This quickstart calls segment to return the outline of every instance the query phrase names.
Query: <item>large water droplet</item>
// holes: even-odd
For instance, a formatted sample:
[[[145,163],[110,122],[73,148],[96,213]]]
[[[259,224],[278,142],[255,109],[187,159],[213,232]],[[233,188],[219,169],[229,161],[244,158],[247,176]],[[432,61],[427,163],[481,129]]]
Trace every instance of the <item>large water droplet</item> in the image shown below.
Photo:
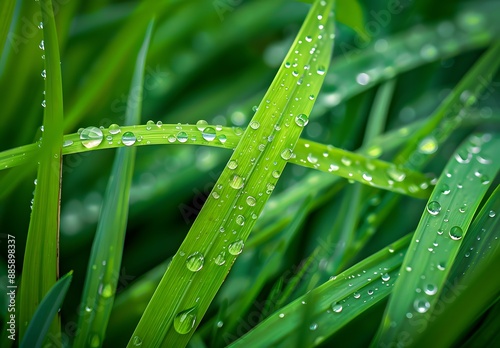
[[[309,119],[307,115],[303,114],[296,115],[295,122],[298,126],[303,127],[307,125],[309,121]]]
[[[463,231],[459,226],[455,226],[450,229],[449,234],[450,238],[454,240],[460,240],[463,236]]]
[[[238,164],[236,160],[230,160],[227,165],[229,169],[232,169],[233,170],[237,168]]]
[[[203,120],[199,120],[198,122],[197,120],[196,126],[199,131],[203,131],[208,125],[207,121]]]
[[[186,334],[190,332],[193,328],[196,322],[195,307],[188,309],[181,312],[175,316],[174,321],[174,327],[176,331],[180,334]]]
[[[438,215],[441,210],[441,206],[439,202],[435,201],[432,201],[428,203],[427,207],[427,211],[432,215]]]
[[[437,287],[433,284],[428,284],[424,287],[424,291],[426,294],[431,296],[436,294],[437,292]]]
[[[92,148],[96,147],[102,142],[103,138],[103,134],[102,130],[96,127],[91,126],[86,128],[81,131],[80,136],[80,140],[82,141],[82,145],[87,148]]]
[[[246,199],[246,203],[250,206],[255,206],[256,202],[256,199],[252,196],[248,196]]]
[[[67,147],[73,145],[73,141],[71,140],[64,140],[63,143],[62,147]]]
[[[212,127],[206,127],[202,132],[202,136],[204,140],[209,141],[209,142],[214,140],[216,136],[216,130]]]
[[[238,225],[243,226],[245,222],[245,217],[242,215],[238,215],[235,220]]]
[[[281,157],[285,160],[289,160],[292,156],[293,153],[291,149],[288,148],[284,149],[281,153]]]
[[[233,255],[238,255],[242,252],[244,245],[244,244],[243,240],[240,239],[236,241],[230,244],[229,243],[228,249],[229,253]]]
[[[389,177],[393,180],[397,182],[402,182],[406,178],[406,174],[402,171],[395,167],[391,167],[387,169],[387,173]]]
[[[110,134],[114,135],[120,133],[121,131],[121,130],[118,124],[111,124],[108,129]]]
[[[135,143],[137,139],[134,133],[129,131],[122,134],[122,143],[126,146],[131,146]]]
[[[256,121],[252,121],[251,123],[250,121],[250,128],[255,129],[253,130],[257,130],[260,126],[260,123]]]
[[[368,74],[364,73],[361,73],[356,76],[356,82],[361,85],[367,85],[370,81],[370,76]]]
[[[232,176],[229,183],[232,188],[236,189],[240,189],[244,186],[244,182],[243,178],[236,174]]]
[[[199,271],[203,267],[204,263],[204,255],[198,252],[196,252],[192,254],[186,259],[186,266],[190,271],[195,272]]]
[[[343,306],[341,304],[337,303],[333,303],[332,305],[332,309],[335,313],[339,313],[342,312],[343,308]]]
[[[424,313],[427,312],[430,307],[430,303],[426,300],[420,299],[418,299],[414,301],[414,307],[416,311],[420,313]]]
[[[111,297],[113,294],[113,289],[112,285],[108,283],[109,284],[101,284],[98,290],[102,297],[107,298]]]
[[[225,257],[225,252],[223,251],[221,251],[216,257],[214,261],[217,265],[221,266],[222,265],[226,262]]]
[[[185,143],[188,139],[188,136],[186,132],[182,131],[180,132],[176,135],[176,139],[181,143]]]

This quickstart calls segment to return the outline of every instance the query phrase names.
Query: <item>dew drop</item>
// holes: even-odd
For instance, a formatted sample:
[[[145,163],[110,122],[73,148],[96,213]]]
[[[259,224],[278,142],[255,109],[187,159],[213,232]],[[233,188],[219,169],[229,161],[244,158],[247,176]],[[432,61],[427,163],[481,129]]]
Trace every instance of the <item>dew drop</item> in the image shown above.
[[[318,328],[318,324],[316,323],[312,323],[309,328],[310,328],[311,331],[313,331],[317,329]]]
[[[110,134],[115,135],[121,132],[121,130],[118,124],[111,124],[108,129]]]
[[[406,174],[402,171],[395,167],[391,167],[387,169],[387,173],[389,177],[390,178],[395,181],[398,182],[402,182],[406,178]]]
[[[441,210],[441,206],[439,202],[435,201],[432,201],[427,204],[427,211],[432,215],[438,215]]]
[[[336,313],[338,313],[342,312],[343,308],[342,305],[338,303],[334,303],[333,305],[332,303],[332,310]]]
[[[216,136],[216,130],[212,127],[206,127],[202,132],[202,136],[204,140],[209,141],[209,142],[214,140]]]
[[[38,29],[43,29],[44,25],[43,27],[43,22],[39,22],[38,27]]]
[[[231,177],[229,185],[233,188],[236,189],[240,189],[244,186],[244,182],[243,178],[236,174]]]
[[[450,238],[454,240],[460,240],[463,236],[463,231],[459,226],[455,226],[450,229],[449,234]]]
[[[299,127],[303,127],[307,125],[309,121],[309,119],[307,115],[303,114],[296,115],[295,122]]]
[[[253,130],[257,130],[260,126],[260,123],[256,121],[252,121],[251,123],[250,121],[250,128],[255,129]]]
[[[387,273],[386,273],[382,275],[381,279],[384,281],[389,281],[390,279],[390,275]]]
[[[42,50],[46,49],[44,47],[44,40],[41,40],[40,45],[39,43],[39,48]]]
[[[176,135],[176,139],[181,143],[183,143],[187,142],[188,138],[188,136],[186,132],[182,131],[180,132]]]
[[[488,214],[488,216],[492,218],[496,216],[496,215],[495,211],[491,210],[490,210]]]
[[[451,190],[450,189],[448,185],[447,184],[443,184],[441,188],[441,190],[442,194],[447,195],[449,194]]]
[[[132,343],[134,346],[138,346],[142,345],[143,342],[141,338],[137,335],[132,338]]]
[[[243,240],[240,239],[236,241],[230,244],[229,243],[228,249],[229,253],[233,255],[237,255],[241,254],[242,250],[243,250],[244,244]]]
[[[307,157],[307,161],[312,164],[316,164],[318,162],[318,158],[316,157],[311,153],[309,153]]]
[[[433,284],[427,284],[424,289],[424,291],[427,295],[431,296],[436,294],[437,292],[437,287]]]
[[[245,222],[245,217],[242,215],[238,215],[235,220],[238,225],[243,226]]]
[[[42,70],[41,75],[41,76],[44,80],[46,77],[46,70],[44,70],[46,69]]]
[[[221,251],[216,257],[214,261],[215,263],[216,264],[220,266],[224,264],[225,264],[226,260],[225,259],[225,252],[223,251]]]
[[[281,157],[285,160],[289,160],[292,156],[293,153],[291,149],[288,148],[284,149],[281,153]]]
[[[361,73],[356,76],[356,82],[361,85],[367,85],[370,81],[370,76],[368,74],[364,73]]]
[[[461,164],[465,164],[470,163],[470,162],[472,158],[472,153],[471,153],[467,151],[460,151],[460,150],[455,153],[455,158],[457,162]]]
[[[180,334],[186,334],[190,332],[193,328],[196,322],[195,307],[191,308],[183,311],[177,314],[174,319],[174,327],[176,331]]]
[[[154,121],[150,120],[148,120],[146,124],[146,130],[151,130],[154,125],[155,125]]]
[[[248,196],[246,199],[246,203],[250,206],[255,206],[256,202],[256,199],[252,196]]]
[[[99,347],[101,343],[99,335],[95,334],[94,334],[90,336],[89,341],[90,339],[89,345],[90,343],[90,347]]]
[[[278,178],[280,177],[280,172],[276,170],[272,172],[272,176],[277,179]]]
[[[359,299],[361,296],[362,295],[358,292],[355,292],[354,291],[353,296],[355,299]]]
[[[324,75],[326,71],[326,68],[324,66],[320,65],[317,70],[317,74],[320,75]]]
[[[420,313],[424,313],[427,312],[430,307],[430,303],[428,301],[420,299],[418,299],[414,301],[414,307],[416,311]]]
[[[137,139],[134,133],[132,132],[124,132],[122,136],[122,143],[126,146],[131,146],[135,143]]]
[[[46,106],[46,100],[42,100],[41,105],[44,109]]]
[[[198,252],[196,252],[192,254],[186,259],[186,266],[190,271],[195,272],[199,271],[203,267],[204,263],[204,255]]]
[[[198,122],[197,120],[196,126],[199,131],[204,131],[205,129],[208,125],[207,121],[203,120],[199,120]]]
[[[103,134],[102,130],[96,127],[91,126],[86,128],[81,131],[80,136],[80,140],[82,141],[82,145],[87,148],[94,148],[96,147],[102,142],[103,138]]]
[[[113,288],[111,284],[101,284],[99,288],[99,294],[104,298],[108,298],[112,296],[114,291],[113,292]]]
[[[220,134],[217,138],[220,142],[222,144],[226,143],[227,139],[227,136],[224,134]]]
[[[65,140],[63,143],[62,147],[67,147],[73,145],[73,141],[71,140]]]
[[[238,164],[236,160],[230,160],[227,165],[228,168],[233,170],[237,168],[238,166]]]

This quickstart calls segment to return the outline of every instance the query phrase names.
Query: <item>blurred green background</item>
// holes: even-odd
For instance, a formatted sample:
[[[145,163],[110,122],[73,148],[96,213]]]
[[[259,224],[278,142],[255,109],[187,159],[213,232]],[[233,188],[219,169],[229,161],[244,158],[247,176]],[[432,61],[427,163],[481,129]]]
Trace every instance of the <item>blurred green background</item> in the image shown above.
[[[282,61],[308,11],[309,4],[291,0],[97,1],[53,0],[60,41],[66,134],[91,125],[107,127],[113,123],[122,124],[134,63],[148,22],[154,15],[156,22],[146,65],[142,122],[150,120],[166,123],[193,123],[202,118],[213,124],[245,127]],[[399,74],[386,128],[390,130],[428,116],[480,55],[492,38],[500,33],[500,3],[496,1],[360,1],[362,17],[355,17],[355,6],[344,0],[338,16],[351,19],[350,26],[338,23],[333,62],[322,93],[318,96],[313,119],[306,128],[303,137],[353,150],[361,146],[366,119],[377,88],[359,88],[359,75],[375,61]],[[124,291],[145,273],[174,255],[230,154],[227,150],[175,145],[139,147],[131,195],[129,221],[117,294]],[[39,3],[30,1],[14,1],[13,15],[0,59],[0,151],[36,141],[40,136],[44,82],[41,40]],[[63,326],[76,320],[89,253],[102,199],[110,172],[114,151],[106,150],[66,156],[64,160],[61,204],[60,275],[74,269],[74,277],[62,311]],[[35,168],[33,164],[0,172],[0,233],[16,235],[18,270],[20,272],[34,188]],[[402,225],[414,226],[418,222],[424,202],[408,198],[385,223],[386,234],[381,234],[359,257],[364,257],[410,231],[390,227]],[[482,119],[498,119],[500,78],[498,74],[475,110]],[[111,321],[108,338],[122,343],[127,341],[143,309],[131,306],[129,321]],[[429,172],[439,173],[457,142],[478,125],[474,123],[456,134],[449,147],[445,146],[428,168]],[[387,48],[397,34],[407,51],[418,55],[420,63],[403,69],[406,60]],[[305,168],[288,166],[275,193],[291,187],[309,171]],[[301,233],[306,241],[308,229],[323,214],[335,214],[335,209],[326,205],[311,213]],[[430,28],[438,45],[441,39],[450,47],[429,46],[424,50],[418,28]],[[309,245],[286,254],[288,265],[298,264],[313,247]],[[6,299],[0,296],[0,319],[5,323]],[[3,238],[0,242],[1,263],[5,263],[6,248]],[[3,266],[0,287],[7,285]],[[336,91],[346,97],[338,101]],[[229,277],[246,277],[244,272]],[[488,123],[483,128],[499,127]]]

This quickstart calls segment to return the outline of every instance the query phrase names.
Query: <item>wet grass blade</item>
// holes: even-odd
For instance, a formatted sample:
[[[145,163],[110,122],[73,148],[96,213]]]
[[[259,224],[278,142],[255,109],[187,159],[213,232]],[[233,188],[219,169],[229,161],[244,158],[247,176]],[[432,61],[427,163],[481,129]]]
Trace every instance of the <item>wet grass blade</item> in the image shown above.
[[[249,233],[270,195],[287,161],[290,157],[314,103],[309,97],[318,93],[329,64],[333,38],[333,18],[330,14],[333,2],[316,1],[308,15],[281,67],[224,170],[160,283],[134,333],[129,346],[139,341],[150,347],[168,346],[185,346],[199,323],[237,256],[241,253]],[[234,208],[241,206],[241,210]]]
[[[25,337],[21,343],[20,347],[23,348],[42,347],[43,342],[52,321],[51,320],[58,312],[63,302],[72,279],[72,272],[69,272],[58,280],[44,298],[37,309],[31,321],[26,330]]]
[[[46,106],[44,110],[43,124],[44,130],[38,160],[39,164],[35,191],[25,252],[22,274],[22,285],[20,289],[19,334],[22,340],[27,326],[35,312],[38,305],[57,280],[58,274],[59,213],[60,206],[62,143],[63,106],[62,87],[58,42],[51,0],[43,0],[43,5],[47,10],[42,11],[45,55],[45,70],[46,74],[45,87]],[[60,336],[59,318],[55,319],[50,333],[56,337]]]
[[[102,345],[114,299],[120,271],[124,241],[127,224],[130,190],[134,168],[136,148],[118,148],[113,165],[111,176],[106,191],[88,266],[81,306],[84,310],[78,324],[78,334],[74,342],[74,347],[98,346]],[[143,43],[138,55],[129,94],[129,100],[126,115],[126,124],[132,124],[140,122],[142,102],[142,88],[144,81],[144,69],[154,21],[150,21]],[[132,132],[122,135],[130,141],[136,141],[135,136]]]
[[[427,204],[427,208],[422,216],[402,266],[400,275],[388,304],[376,343],[386,345],[401,342],[408,334],[415,338],[421,333],[414,323],[431,315],[436,305],[438,298],[444,287],[448,275],[473,216],[491,182],[498,172],[500,164],[493,159],[500,144],[500,137],[496,135],[474,135],[458,148],[453,157],[448,163]]]
[[[230,347],[272,346],[281,347],[293,346],[297,340],[302,340],[301,347],[311,347],[319,344],[367,309],[386,297],[391,291],[411,236],[408,235],[338,275],[274,313],[251,331],[233,343]]]
[[[0,5],[0,16],[3,20],[0,24],[0,50],[3,52],[6,40],[8,35],[9,29],[14,11],[16,1],[7,1],[3,1]]]

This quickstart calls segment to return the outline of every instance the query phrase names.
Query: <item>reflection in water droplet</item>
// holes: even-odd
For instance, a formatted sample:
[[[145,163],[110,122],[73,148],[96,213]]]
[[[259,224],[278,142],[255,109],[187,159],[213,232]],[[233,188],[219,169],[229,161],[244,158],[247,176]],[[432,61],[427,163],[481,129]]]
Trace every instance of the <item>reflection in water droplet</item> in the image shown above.
[[[208,125],[207,121],[203,120],[199,120],[198,122],[197,120],[196,126],[199,131],[203,131],[207,126]]]
[[[214,261],[217,265],[221,266],[222,265],[226,262],[225,257],[225,252],[223,251],[221,251],[217,256]]]
[[[135,143],[137,139],[134,133],[132,132],[124,132],[122,136],[122,140],[123,144],[127,146],[131,146]]]
[[[188,138],[188,136],[186,132],[182,131],[178,133],[177,132],[176,138],[180,143],[184,143],[187,142]]]
[[[441,210],[441,206],[439,202],[435,201],[432,201],[427,204],[427,211],[432,215],[438,215]]]
[[[284,149],[281,153],[281,157],[285,160],[289,160],[292,156],[293,153],[291,149],[288,148]]]
[[[209,142],[214,140],[216,136],[216,130],[212,127],[206,127],[202,132],[202,136],[204,140],[209,141]]]
[[[92,148],[96,147],[102,142],[103,138],[103,134],[102,130],[96,127],[91,126],[86,128],[81,131],[80,136],[80,140],[82,141],[82,145],[87,148]]]
[[[230,160],[227,165],[229,169],[232,169],[233,170],[237,168],[238,164],[236,160]]]
[[[121,130],[118,124],[111,124],[108,129],[109,133],[113,135],[117,134],[121,132]]]
[[[307,125],[309,121],[309,119],[307,115],[303,114],[296,115],[295,122],[299,127],[303,127]]]
[[[459,226],[455,226],[450,229],[449,234],[450,238],[454,240],[460,240],[463,236],[463,231]]]
[[[192,254],[186,259],[186,266],[190,271],[195,272],[199,271],[203,267],[204,263],[204,255],[198,252],[196,252]]]
[[[236,241],[230,244],[229,243],[228,249],[229,253],[233,255],[238,255],[242,252],[244,245],[244,244],[243,240],[240,239]]]
[[[238,225],[243,226],[245,222],[245,217],[242,215],[238,215],[235,220]]]
[[[339,313],[342,312],[343,308],[341,304],[337,303],[333,303],[332,305],[332,309],[335,313]]]
[[[427,284],[424,289],[424,291],[426,294],[431,296],[436,294],[437,292],[437,287],[433,284]]]
[[[253,130],[257,130],[260,126],[260,123],[256,121],[252,121],[251,123],[250,121],[250,128],[255,129]]]
[[[174,327],[176,331],[180,334],[186,334],[190,332],[193,328],[196,322],[195,307],[191,308],[183,311],[176,315],[174,319]]]
[[[415,310],[420,313],[424,313],[427,312],[430,307],[430,303],[426,300],[421,299],[417,299],[416,301],[415,299],[414,306]]]
[[[256,199],[252,196],[248,196],[246,199],[246,203],[250,206],[255,206],[256,202]]]
[[[236,189],[240,189],[244,186],[244,182],[243,178],[236,174],[231,177],[229,185],[233,188]]]

